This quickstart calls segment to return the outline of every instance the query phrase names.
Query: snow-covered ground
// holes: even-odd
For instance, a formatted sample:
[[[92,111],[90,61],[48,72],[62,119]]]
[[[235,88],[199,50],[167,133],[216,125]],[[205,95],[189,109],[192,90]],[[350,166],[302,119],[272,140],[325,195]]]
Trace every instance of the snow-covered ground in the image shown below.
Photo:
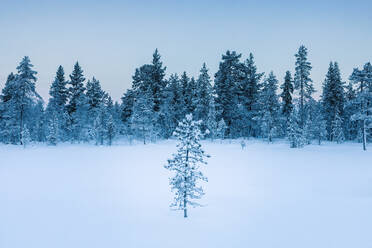
[[[287,144],[281,143],[268,144],[261,141],[249,141],[243,151],[238,141],[228,142],[204,142],[206,152],[212,156],[204,171],[209,180],[205,187],[206,196],[201,201],[206,207],[190,209],[188,219],[183,218],[182,212],[172,211],[168,208],[172,198],[168,183],[169,173],[162,167],[175,149],[174,140],[147,145],[118,145],[111,147],[98,147],[86,145],[62,145],[57,147],[37,146],[26,148],[0,145],[0,248],[104,248],[159,247],[163,248],[206,247],[331,248],[372,247],[372,146],[367,152],[363,152],[360,144],[330,144],[319,146],[313,145],[300,149],[290,149]]]

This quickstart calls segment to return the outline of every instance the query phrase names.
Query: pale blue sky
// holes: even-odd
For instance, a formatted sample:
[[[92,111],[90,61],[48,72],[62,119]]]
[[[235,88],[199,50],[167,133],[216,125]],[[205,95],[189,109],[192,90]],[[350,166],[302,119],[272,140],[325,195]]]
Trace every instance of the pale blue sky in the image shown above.
[[[266,72],[273,70],[281,82],[286,70],[294,70],[294,55],[301,43],[309,48],[309,59],[313,66],[312,76],[315,86],[319,90],[330,60],[338,61],[345,81],[355,66],[359,66],[372,59],[372,1],[287,1],[199,1],[195,0],[181,1],[68,1],[34,1],[0,0],[0,88],[4,85],[7,75],[13,71],[23,56],[28,54],[38,73],[37,91],[47,100],[50,83],[54,77],[57,67],[61,64],[65,69],[66,74],[70,74],[74,63],[78,60],[82,66],[87,78],[94,76],[100,80],[104,89],[110,93],[117,101],[131,84],[131,77],[136,67],[151,61],[151,56],[155,48],[159,49],[164,63],[167,67],[167,77],[170,73],[187,71],[191,75],[197,75],[202,63],[206,62],[212,76],[216,71],[222,54],[228,49],[243,53],[244,60],[252,51],[256,59],[258,70]]]

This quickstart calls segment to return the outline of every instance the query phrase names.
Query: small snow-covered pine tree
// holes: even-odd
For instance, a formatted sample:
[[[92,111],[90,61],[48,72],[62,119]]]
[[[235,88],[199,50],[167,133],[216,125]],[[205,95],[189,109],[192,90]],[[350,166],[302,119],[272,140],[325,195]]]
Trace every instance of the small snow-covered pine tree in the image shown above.
[[[200,130],[201,121],[194,121],[192,115],[193,114],[188,114],[182,122],[180,122],[173,135],[178,138],[179,141],[177,153],[173,155],[173,158],[168,160],[168,163],[165,168],[175,173],[173,177],[169,179],[172,190],[175,194],[174,202],[170,206],[179,210],[183,210],[185,219],[187,216],[187,212],[188,206],[201,206],[193,200],[200,199],[204,194],[202,187],[198,185],[198,181],[207,181],[207,179],[200,170],[200,165],[206,165],[207,163],[204,159],[210,156],[205,154],[200,144],[200,140],[203,136]]]

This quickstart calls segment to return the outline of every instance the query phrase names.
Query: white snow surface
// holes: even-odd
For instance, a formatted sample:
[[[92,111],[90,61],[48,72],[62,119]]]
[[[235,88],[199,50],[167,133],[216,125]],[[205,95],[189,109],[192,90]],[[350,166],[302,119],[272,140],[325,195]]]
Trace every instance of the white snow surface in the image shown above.
[[[210,181],[204,184],[206,194],[200,202],[205,207],[189,209],[189,219],[184,219],[182,212],[169,210],[172,197],[168,183],[169,172],[163,167],[176,149],[176,141],[164,141],[149,145],[135,144],[120,144],[110,147],[99,147],[92,145],[71,145],[65,144],[54,147],[35,145],[25,149],[15,146],[0,145],[0,248],[129,248],[133,247],[190,248],[204,247],[301,248],[352,248],[372,248],[372,146],[364,153],[360,144],[340,144],[311,145],[301,149],[291,149],[284,141],[270,144],[257,140],[246,141],[247,145],[243,151],[239,140],[229,141],[203,142],[204,149],[211,157],[203,171]]]

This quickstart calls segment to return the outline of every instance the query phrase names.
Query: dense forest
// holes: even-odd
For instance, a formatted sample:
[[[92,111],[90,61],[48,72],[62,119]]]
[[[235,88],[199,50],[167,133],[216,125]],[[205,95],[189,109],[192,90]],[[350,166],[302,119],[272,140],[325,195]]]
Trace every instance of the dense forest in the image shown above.
[[[342,80],[338,63],[331,61],[322,86],[321,98],[315,100],[313,95],[315,91],[311,77],[312,66],[307,57],[307,47],[301,46],[295,55],[296,61],[293,74],[289,71],[279,77],[272,72],[266,73],[260,72],[256,67],[253,54],[249,54],[247,59],[243,60],[242,55],[234,51],[228,51],[223,55],[213,83],[207,65],[203,63],[198,78],[189,77],[185,71],[181,74],[172,74],[166,79],[166,68],[163,64],[158,49],[154,52],[151,64],[145,64],[135,70],[131,88],[124,93],[120,102],[114,102],[107,92],[103,91],[99,80],[94,78],[87,80],[78,61],[74,66],[72,73],[66,77],[63,67],[59,66],[50,88],[50,97],[47,105],[35,90],[37,78],[29,57],[24,57],[17,68],[17,73],[10,73],[0,95],[0,139],[1,143],[26,145],[31,142],[45,142],[51,146],[63,142],[94,142],[98,145],[111,145],[114,140],[122,137],[141,140],[145,143],[171,138],[178,125],[186,115],[191,114],[195,120],[201,120],[200,128],[206,139],[261,138],[271,142],[279,138],[286,138],[292,148],[302,147],[313,142],[319,144],[325,140],[340,143],[347,141],[361,142],[365,151],[367,142],[372,141],[372,66],[369,62],[353,70],[346,83]]]

